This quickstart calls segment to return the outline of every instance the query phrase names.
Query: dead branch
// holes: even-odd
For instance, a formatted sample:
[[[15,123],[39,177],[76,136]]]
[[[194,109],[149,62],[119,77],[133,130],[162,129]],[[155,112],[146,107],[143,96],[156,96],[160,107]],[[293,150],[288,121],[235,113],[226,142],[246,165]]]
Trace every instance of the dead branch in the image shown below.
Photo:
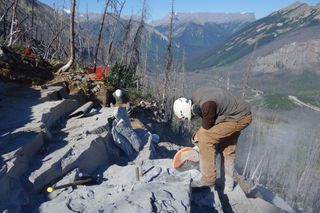
[[[59,36],[67,26],[68,25],[64,25],[54,36],[51,41],[48,45],[46,49],[48,50],[45,51],[44,58],[44,59],[48,59],[48,53],[51,47],[51,46],[53,43]]]
[[[5,10],[4,14],[0,17],[0,22],[6,17],[9,11],[13,6],[15,2],[12,2]]]

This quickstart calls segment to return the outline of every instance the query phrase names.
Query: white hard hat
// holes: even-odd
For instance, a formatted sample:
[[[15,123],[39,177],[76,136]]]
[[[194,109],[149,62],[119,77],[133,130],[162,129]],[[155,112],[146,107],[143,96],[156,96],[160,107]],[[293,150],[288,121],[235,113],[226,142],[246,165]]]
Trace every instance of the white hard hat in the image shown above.
[[[118,88],[115,92],[115,96],[119,98],[122,96],[122,91],[119,89]]]
[[[182,97],[176,100],[175,101],[173,105],[174,114],[176,115],[179,120],[184,120],[186,119],[190,120],[191,118],[191,108],[192,102],[191,100],[184,97]]]

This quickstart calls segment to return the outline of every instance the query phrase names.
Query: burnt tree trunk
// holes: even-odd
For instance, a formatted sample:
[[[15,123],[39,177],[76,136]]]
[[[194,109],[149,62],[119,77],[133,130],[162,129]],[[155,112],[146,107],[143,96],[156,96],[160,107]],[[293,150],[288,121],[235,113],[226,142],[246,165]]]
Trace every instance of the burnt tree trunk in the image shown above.
[[[104,26],[105,18],[107,11],[108,5],[109,7],[110,0],[106,0],[106,4],[104,10],[104,12],[102,16],[102,21],[101,21],[99,33],[98,38],[96,45],[94,57],[94,73],[96,70],[97,58],[100,45],[102,34]]]
[[[71,0],[71,6],[70,23],[70,58],[68,63],[59,69],[57,73],[60,73],[68,71],[74,63],[75,59],[75,45],[74,41],[75,39],[74,26],[74,22],[75,10],[76,0]]]
[[[170,104],[168,93],[170,89],[169,86],[170,82],[170,73],[172,72],[173,62],[172,48],[173,32],[173,28],[174,8],[174,0],[172,0],[172,9],[170,19],[169,29],[168,42],[166,50],[166,63],[165,72],[164,85],[162,97],[162,107],[165,111],[166,112],[166,116],[168,119],[168,121],[170,121],[172,117],[171,112],[172,110]]]
[[[15,32],[14,33],[14,28],[17,23],[16,16],[17,7],[18,3],[18,0],[15,0],[14,2],[12,15],[11,24],[10,31],[9,40],[8,47],[10,47],[13,43],[14,36]]]

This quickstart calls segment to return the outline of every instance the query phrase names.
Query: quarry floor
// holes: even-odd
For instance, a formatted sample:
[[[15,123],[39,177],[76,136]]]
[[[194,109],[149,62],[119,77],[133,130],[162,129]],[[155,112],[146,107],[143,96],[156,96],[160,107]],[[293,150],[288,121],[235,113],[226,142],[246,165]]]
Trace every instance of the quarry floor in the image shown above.
[[[90,102],[83,102],[68,94],[68,89],[63,82],[40,86],[23,86],[15,84],[0,83],[0,194],[0,211],[11,212],[267,212],[281,212],[278,208],[259,198],[248,198],[238,184],[234,191],[226,194],[222,191],[208,188],[194,189],[190,187],[191,179],[199,176],[199,170],[179,172],[172,168],[171,161],[175,152],[181,148],[176,141],[162,141],[155,143],[152,139],[152,133],[143,119],[131,118],[126,108],[110,107],[98,107]],[[87,184],[61,188],[48,193],[46,188],[71,183],[82,173],[94,180]],[[150,112],[145,109],[146,114]]]

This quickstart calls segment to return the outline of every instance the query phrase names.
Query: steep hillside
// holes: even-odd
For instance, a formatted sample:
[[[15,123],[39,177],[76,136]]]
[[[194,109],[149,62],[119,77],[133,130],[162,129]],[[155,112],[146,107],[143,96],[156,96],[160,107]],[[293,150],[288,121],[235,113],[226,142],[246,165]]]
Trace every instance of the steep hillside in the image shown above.
[[[145,24],[143,41],[141,54],[147,54],[147,57],[149,70],[154,71],[152,68],[160,67],[164,62],[164,55],[167,42],[167,37],[163,34],[149,25]],[[114,26],[115,34],[113,37],[114,43],[119,44],[119,46],[113,48],[119,49],[120,45],[123,41],[125,35],[129,20],[126,18],[122,18],[115,24],[114,18],[108,16],[106,19],[105,30],[104,28],[103,38],[107,43],[110,38],[110,32],[113,31]],[[99,31],[101,19],[101,15],[98,17],[93,17],[88,20],[81,20],[80,24],[86,32],[90,32],[93,38],[97,38]],[[134,35],[136,32],[139,25],[139,21],[133,19],[130,33],[129,40],[132,40]],[[176,44],[174,48],[179,48]],[[86,53],[82,56],[86,57]],[[122,52],[118,51],[120,53]],[[144,52],[147,51],[147,53]]]
[[[190,67],[195,68],[203,68],[215,66],[221,66],[230,64],[252,52],[253,49],[267,45],[276,40],[283,38],[291,32],[307,27],[313,26],[319,24],[320,18],[320,5],[313,6],[303,3],[297,2],[287,7],[272,13],[268,16],[252,23],[236,33],[222,45],[209,52],[205,55],[197,59],[195,63],[190,64]],[[302,34],[303,30],[301,30]]]
[[[254,53],[252,73],[273,73],[281,71],[289,71],[295,73],[300,73],[306,70],[313,71],[320,74],[320,70],[316,68],[320,65],[319,57],[320,51],[320,25],[304,28],[293,32],[286,35],[281,38],[274,41],[269,44],[257,49]]]
[[[60,35],[61,46],[68,44],[68,40],[67,27],[68,19],[64,16],[63,16],[61,10],[60,12],[56,11],[48,5],[42,3],[38,0],[19,0],[17,7],[17,16],[19,31],[22,34],[18,34],[19,37],[22,37],[26,45],[32,42],[39,45],[36,46],[38,47],[37,51],[43,54],[50,49],[56,48],[54,45],[53,41],[57,40],[57,35]],[[8,35],[10,30],[10,24],[12,12],[10,8],[7,18],[0,22],[0,32],[4,35]],[[12,4],[13,0],[2,0],[0,5],[0,9],[2,12]]]
[[[250,13],[180,13],[176,13],[174,21],[174,39],[177,44],[183,49],[185,49],[186,56],[188,57],[194,56],[205,53],[207,51],[221,44],[234,33],[245,26],[249,23],[255,20],[254,14]],[[163,19],[155,21],[151,23],[155,28],[164,34],[168,34],[169,15]]]
[[[23,33],[23,45],[28,46],[32,42],[31,46],[36,47],[36,52],[45,58],[49,55],[62,59],[68,56],[69,26],[69,15],[67,9],[53,8],[44,4],[37,0],[20,0],[18,3],[17,14],[18,22],[22,22],[19,26]],[[76,14],[76,23],[75,25],[76,37],[75,41],[77,58],[80,58],[88,63],[93,62],[93,55],[100,27],[101,17],[103,15],[94,13],[86,14]],[[100,54],[107,55],[106,51],[109,47],[108,41],[110,40],[110,32],[115,31],[113,39],[113,48],[117,50],[117,55],[121,54],[120,44],[123,40],[124,35],[129,19],[121,18],[117,21],[113,15],[107,14],[106,21],[104,28],[104,33],[100,47],[98,58],[98,63],[102,63],[103,58]],[[152,27],[147,25],[145,29],[146,33],[145,43],[148,49],[148,59],[151,64],[155,64],[157,54],[163,54],[166,44],[166,37]],[[10,32],[10,22],[12,9],[10,9],[6,20],[0,22],[0,33],[4,35],[4,29],[7,36]],[[4,11],[12,4],[13,0],[6,1],[2,0],[0,6],[0,11]],[[134,20],[132,26],[129,38],[133,38],[139,23]],[[32,12],[33,11],[33,26],[32,28]],[[67,3],[65,6],[70,7]],[[119,56],[115,56],[117,59]]]

